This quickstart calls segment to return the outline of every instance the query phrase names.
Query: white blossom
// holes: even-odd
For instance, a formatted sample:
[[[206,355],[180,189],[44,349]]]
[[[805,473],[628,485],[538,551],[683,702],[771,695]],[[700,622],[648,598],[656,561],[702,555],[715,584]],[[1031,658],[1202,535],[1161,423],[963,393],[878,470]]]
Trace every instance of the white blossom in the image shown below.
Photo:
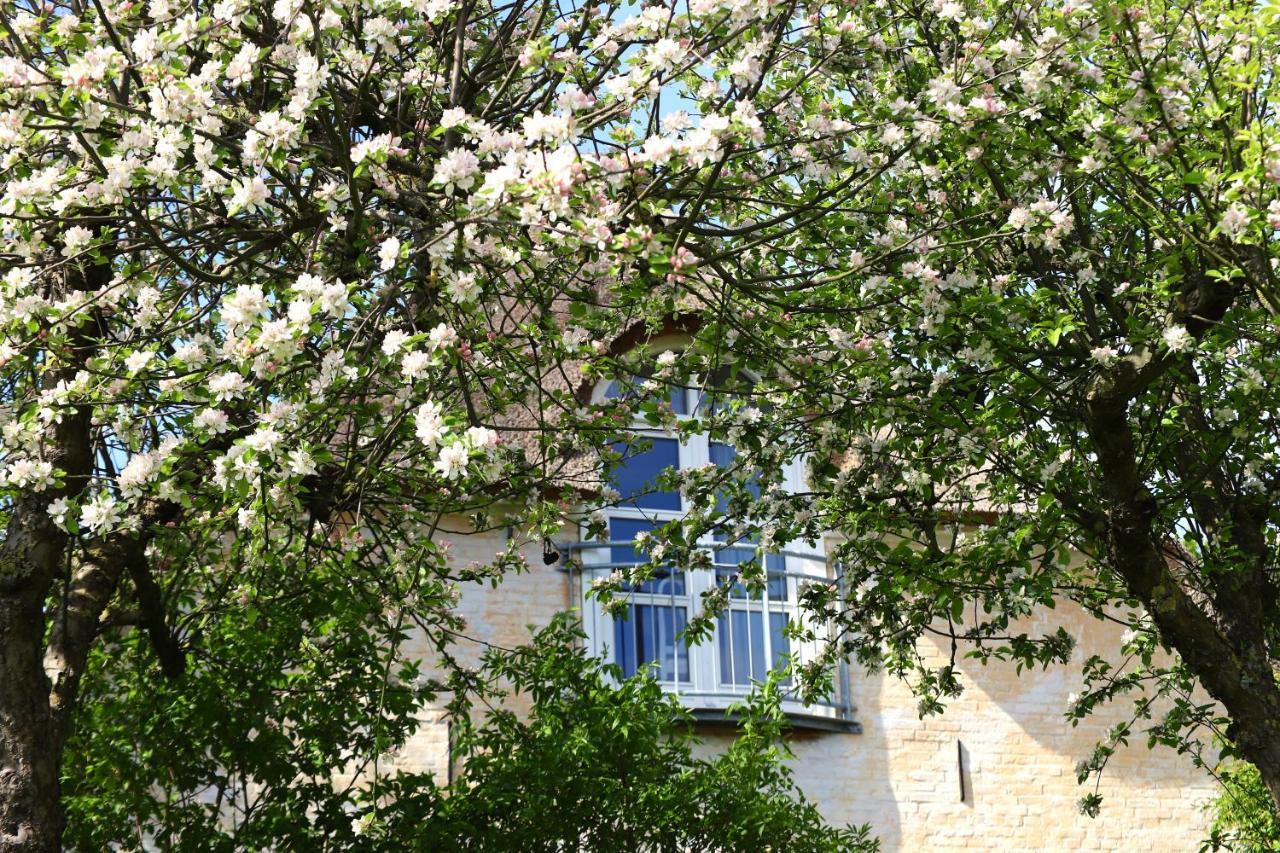
[[[38,492],[46,489],[54,485],[53,465],[45,460],[18,459],[11,462],[0,476],[4,485],[12,488],[27,489]]]
[[[415,380],[424,376],[431,363],[431,354],[421,350],[411,350],[406,352],[401,361],[401,371],[408,380]]]
[[[442,447],[435,463],[435,467],[442,477],[448,480],[455,480],[465,475],[469,462],[469,452],[465,444],[461,442],[456,442]]]
[[[105,492],[98,494],[88,503],[83,506],[80,515],[80,523],[81,527],[91,533],[104,536],[122,523],[117,501]]]
[[[210,378],[208,385],[210,391],[218,402],[225,402],[239,398],[247,389],[247,383],[241,374],[228,371]]]
[[[1165,346],[1172,352],[1182,352],[1194,346],[1194,339],[1185,326],[1175,324],[1168,327],[1163,331],[1162,336]]]
[[[394,267],[398,259],[401,246],[400,241],[395,237],[390,237],[381,244],[379,251],[379,257],[380,269],[384,271],[389,271]]]
[[[229,418],[227,412],[217,409],[203,409],[193,417],[193,423],[197,428],[207,430],[215,435],[227,431]]]
[[[416,434],[417,438],[428,448],[434,448],[440,445],[447,430],[444,420],[440,404],[433,402],[426,402],[419,406],[415,414]]]
[[[303,476],[314,475],[319,471],[313,458],[306,450],[299,448],[290,452],[288,459],[288,467],[291,473],[297,476]]]

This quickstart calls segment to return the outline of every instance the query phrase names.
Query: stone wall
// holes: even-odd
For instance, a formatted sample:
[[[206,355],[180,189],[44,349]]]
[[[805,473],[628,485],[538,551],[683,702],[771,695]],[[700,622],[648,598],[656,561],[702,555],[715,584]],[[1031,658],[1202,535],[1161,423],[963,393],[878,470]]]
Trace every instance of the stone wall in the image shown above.
[[[1070,694],[1080,688],[1079,666],[1091,653],[1118,645],[1120,628],[1091,618],[1074,605],[1043,613],[1034,629],[1042,633],[1063,624],[1079,643],[1071,665],[1017,674],[1012,665],[962,664],[965,693],[942,716],[919,720],[910,690],[895,678],[851,672],[851,686],[861,733],[796,732],[791,739],[797,781],[831,822],[870,823],[886,850],[1105,851],[1135,850],[1197,851],[1209,824],[1202,804],[1215,793],[1212,780],[1186,758],[1162,747],[1149,752],[1142,737],[1113,757],[1099,789],[1104,799],[1102,815],[1094,820],[1079,814],[1076,803],[1087,790],[1076,783],[1074,766],[1128,707],[1123,702],[1074,728],[1062,717]],[[460,610],[469,622],[468,636],[455,651],[464,660],[475,660],[486,642],[510,647],[529,639],[528,626],[544,624],[556,612],[572,605],[568,575],[542,563],[540,545],[529,545],[530,573],[510,576],[498,589],[474,587],[464,590]],[[447,735],[442,724],[427,724],[396,760],[415,769],[433,768],[443,778],[448,772]],[[503,543],[500,535],[454,537],[454,558],[461,563],[486,560]],[[732,736],[719,727],[706,730],[705,749],[715,749]]]

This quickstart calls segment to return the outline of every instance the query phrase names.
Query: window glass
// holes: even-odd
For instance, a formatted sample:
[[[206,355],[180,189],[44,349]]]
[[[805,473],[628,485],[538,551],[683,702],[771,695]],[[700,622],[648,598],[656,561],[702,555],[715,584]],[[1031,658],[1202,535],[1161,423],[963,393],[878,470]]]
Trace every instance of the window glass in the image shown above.
[[[732,446],[717,442],[709,442],[708,449],[710,461],[718,467],[728,467],[736,458],[736,451]],[[760,487],[752,477],[747,484],[747,491],[757,500],[760,496]],[[727,512],[727,498],[722,495],[717,498],[717,510],[721,512]]]
[[[655,438],[650,440],[651,446],[646,450],[640,451],[621,443],[615,444],[614,449],[623,455],[623,460],[614,473],[614,484],[621,496],[622,505],[645,509],[670,510],[677,511],[681,509],[680,495],[674,491],[655,491],[655,482],[659,474],[666,468],[679,468],[679,445],[676,439]]]
[[[647,398],[654,401],[668,403],[675,414],[682,415],[688,414],[688,388],[668,385],[658,380],[660,384],[658,389],[649,394]],[[640,385],[647,380],[641,376],[636,376],[624,384],[616,380],[612,381],[606,389],[605,397],[609,399],[625,398],[631,400],[639,400],[645,392]]]
[[[676,607],[642,604],[635,604],[628,607],[626,615],[614,618],[615,659],[626,677],[634,675],[647,665],[654,664],[652,671],[659,680],[690,682],[689,653],[688,645],[676,638],[686,625],[687,613],[683,606]]]
[[[735,609],[720,615],[717,631],[720,655],[720,680],[722,684],[747,685],[753,680],[764,680],[769,669],[781,667],[789,650],[789,639],[784,635],[788,618],[786,613],[752,611]],[[766,614],[768,618],[771,661],[766,661],[765,637],[764,628]]]
[[[650,532],[656,527],[655,523],[643,519],[611,518],[609,535],[611,540],[618,543],[611,546],[610,562],[617,564],[641,564],[647,562],[646,555],[637,551],[630,543],[641,533]],[[623,589],[627,591],[659,595],[685,595],[685,579],[683,571],[675,571],[669,568],[663,568],[656,571],[654,577],[636,585],[624,584]]]
[[[748,541],[741,541],[729,547],[717,548],[714,553],[714,563],[716,567],[716,585],[734,584],[731,596],[738,598],[760,598],[760,593],[749,593],[743,584],[738,581],[738,576],[743,572],[742,566],[758,562],[759,556],[756,545]],[[764,554],[767,594],[771,600],[786,601],[788,588],[785,575],[786,562],[783,554]],[[724,533],[716,533],[715,538],[719,541],[724,541]]]
[[[657,568],[647,581],[622,584],[627,606],[612,618],[613,657],[626,677],[646,670],[663,682],[694,685],[693,671],[708,673],[713,685],[696,682],[697,689],[740,688],[767,677],[769,671],[782,665],[792,649],[785,633],[794,604],[790,601],[786,558],[780,554],[761,554],[754,539],[730,539],[725,533],[717,533],[709,547],[714,565],[691,579],[685,566],[670,565]],[[614,447],[623,457],[612,478],[621,500],[609,519],[610,568],[644,564],[648,557],[634,548],[635,537],[649,533],[682,510],[679,491],[654,488],[663,471],[680,468],[681,460],[705,459],[722,468],[735,464],[736,449],[705,434],[686,436],[687,448],[669,433],[643,429],[645,449],[639,450],[618,442]],[[666,400],[677,414],[686,414],[693,403],[705,412],[718,410],[734,399],[726,387],[740,394],[751,389],[749,381],[723,370],[712,376],[704,392],[666,386],[647,392],[637,386],[645,379],[610,383],[605,396]],[[703,646],[691,647],[680,638],[693,608],[691,581],[701,590],[707,583],[729,588],[730,608],[718,617],[715,635]],[[764,566],[764,588],[749,592],[740,577],[747,570],[756,573]],[[750,495],[758,500],[761,491],[757,477],[745,484]],[[721,512],[727,512],[727,497],[721,492],[716,499]]]
[[[732,401],[744,391],[751,391],[755,384],[740,374],[735,377],[729,367],[721,367],[712,373],[704,391],[697,395],[695,414],[702,415],[718,413],[727,409]],[[731,393],[726,387],[738,390],[738,394]]]

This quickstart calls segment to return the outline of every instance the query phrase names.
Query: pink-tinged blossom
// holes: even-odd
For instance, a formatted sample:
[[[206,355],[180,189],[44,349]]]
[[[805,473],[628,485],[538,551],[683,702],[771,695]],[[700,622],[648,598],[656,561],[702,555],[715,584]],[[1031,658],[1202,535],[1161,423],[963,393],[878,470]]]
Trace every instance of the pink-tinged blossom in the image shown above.
[[[1102,365],[1106,365],[1111,363],[1118,357],[1119,353],[1115,347],[1109,346],[1100,346],[1092,349],[1090,354],[1092,359]]]
[[[10,488],[27,489],[38,492],[46,490],[54,484],[53,467],[51,463],[41,460],[19,459],[10,463],[0,476],[3,485]]]
[[[409,334],[401,330],[392,330],[385,335],[381,347],[382,353],[389,356],[393,355],[401,349],[410,336]]]
[[[368,160],[380,162],[393,155],[402,155],[408,152],[399,146],[399,138],[390,134],[382,134],[359,143],[352,147],[350,155],[353,163],[358,165]]]
[[[675,142],[671,138],[655,134],[647,138],[643,146],[641,161],[660,165],[667,163],[671,158],[675,150]]]
[[[682,61],[686,54],[686,50],[675,40],[668,38],[659,40],[650,47],[645,55],[646,60],[655,70],[666,71],[673,69]]]
[[[481,426],[474,426],[467,429],[466,434],[466,439],[471,446],[478,450],[486,450],[497,446],[498,442],[498,434],[493,430],[489,428]]]
[[[481,290],[475,274],[471,272],[460,272],[450,276],[445,289],[451,300],[458,304],[469,304],[476,300]]]
[[[466,110],[462,108],[448,108],[443,111],[441,118],[440,126],[445,129],[451,129],[457,127],[465,127],[469,124],[470,118]]]
[[[575,111],[587,109],[594,105],[597,101],[595,97],[585,92],[577,86],[569,85],[557,97],[557,105],[564,111]]]
[[[464,148],[455,148],[449,152],[436,164],[433,183],[443,186],[447,194],[452,194],[455,189],[467,190],[471,188],[480,169],[479,159],[471,150]]]
[[[457,340],[457,333],[454,328],[444,323],[442,323],[432,328],[428,335],[428,345],[431,351],[447,349]]]
[[[193,423],[196,428],[206,430],[215,435],[225,432],[229,427],[229,416],[225,411],[214,409],[203,409],[194,416]]]
[[[243,376],[236,372],[228,371],[210,378],[208,386],[215,399],[220,402],[225,402],[236,399],[243,395],[248,386]]]
[[[141,495],[146,485],[160,474],[162,465],[176,443],[172,438],[155,451],[135,454],[121,470],[117,476],[117,484],[123,497],[130,500],[135,499]]]
[[[1221,231],[1230,238],[1237,241],[1245,234],[1250,223],[1250,214],[1247,208],[1238,203],[1233,203],[1222,216],[1220,223]]]
[[[245,439],[245,445],[254,451],[268,455],[273,455],[275,450],[284,439],[283,433],[273,427],[260,427]]]
[[[420,350],[409,350],[403,357],[401,361],[401,373],[410,381],[422,378],[430,366],[432,357],[430,353]]]
[[[525,117],[522,121],[522,127],[525,140],[530,144],[540,143],[557,144],[568,141],[574,132],[574,123],[571,116],[544,113],[539,111],[530,116]]]
[[[112,69],[123,64],[123,57],[109,45],[90,49],[70,62],[66,67],[62,76],[63,85],[73,92],[91,92],[96,84],[104,79]]]

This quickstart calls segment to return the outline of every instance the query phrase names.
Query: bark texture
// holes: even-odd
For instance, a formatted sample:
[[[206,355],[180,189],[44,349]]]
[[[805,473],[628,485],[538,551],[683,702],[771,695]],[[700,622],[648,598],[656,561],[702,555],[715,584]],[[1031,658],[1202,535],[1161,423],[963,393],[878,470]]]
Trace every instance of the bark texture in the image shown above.
[[[1215,488],[1211,474],[1193,500],[1198,522],[1215,531],[1237,556],[1232,565],[1201,572],[1205,587],[1192,591],[1176,571],[1169,544],[1157,522],[1159,506],[1143,480],[1137,443],[1128,416],[1128,400],[1122,389],[1111,389],[1092,398],[1085,416],[1102,473],[1102,495],[1109,509],[1105,526],[1105,543],[1112,565],[1152,617],[1164,641],[1174,648],[1210,694],[1221,703],[1231,720],[1227,733],[1244,757],[1256,766],[1280,811],[1280,691],[1270,655],[1267,628],[1275,625],[1277,590],[1265,568],[1270,556],[1264,537],[1265,512],[1250,496],[1233,493],[1224,480]]]
[[[72,577],[67,535],[55,525],[47,510],[54,499],[84,491],[94,464],[90,411],[83,406],[47,427],[42,443],[42,457],[65,475],[65,486],[21,495],[14,503],[0,548],[0,853],[59,850],[64,821],[59,794],[60,757],[68,729],[78,671],[67,681],[61,666],[46,670],[46,636],[64,636],[63,649],[70,659],[85,659],[95,634],[99,614],[85,604],[85,595],[111,596],[99,581],[91,592],[79,570]],[[92,330],[86,327],[73,350],[44,374],[45,388],[72,377],[92,349]],[[96,289],[110,277],[106,265],[70,270],[60,283],[62,291]],[[57,581],[62,580],[62,607],[51,606],[51,594]]]
[[[69,717],[66,707],[56,707],[44,663],[47,603],[52,585],[66,558],[66,537],[48,518],[48,500],[32,494],[16,502],[0,553],[0,853],[23,851],[51,851],[59,849],[63,821],[59,793],[59,759]],[[56,465],[83,477],[88,464],[88,415],[64,421]]]

